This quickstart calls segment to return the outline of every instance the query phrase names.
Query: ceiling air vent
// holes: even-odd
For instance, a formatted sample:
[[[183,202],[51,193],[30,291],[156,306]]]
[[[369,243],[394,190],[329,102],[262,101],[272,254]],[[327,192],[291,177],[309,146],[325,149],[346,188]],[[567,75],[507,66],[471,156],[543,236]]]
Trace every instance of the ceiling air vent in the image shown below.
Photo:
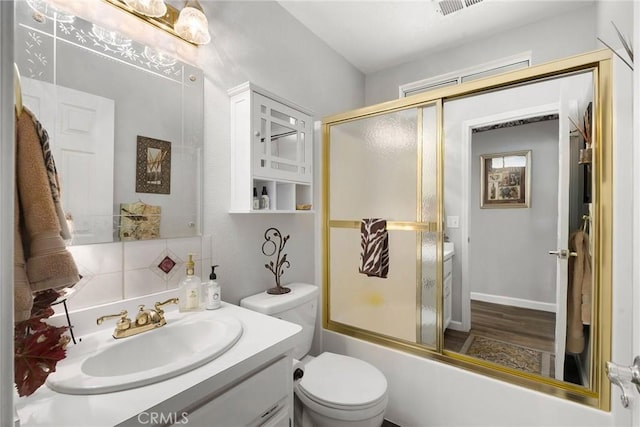
[[[438,2],[439,12],[444,16],[454,13],[478,3],[482,2],[484,0],[442,0]]]

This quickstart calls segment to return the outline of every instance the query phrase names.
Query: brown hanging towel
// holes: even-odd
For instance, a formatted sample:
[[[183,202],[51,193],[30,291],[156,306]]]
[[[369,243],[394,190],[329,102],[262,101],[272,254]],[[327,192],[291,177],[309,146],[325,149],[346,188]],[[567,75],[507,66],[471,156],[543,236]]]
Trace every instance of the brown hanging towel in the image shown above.
[[[569,266],[567,298],[567,324],[566,351],[569,353],[574,353],[578,354],[583,352],[585,344],[583,325],[591,323],[591,259],[589,251],[589,241],[588,236],[584,231],[580,230],[575,232],[570,236],[569,245],[569,250],[576,253],[576,257],[570,257],[569,262]]]
[[[374,218],[372,219],[362,219],[361,224],[361,252],[359,272],[370,277],[375,277],[386,278],[389,270],[389,252],[388,233],[386,227],[386,220]]]
[[[17,119],[16,128],[16,186],[19,204],[19,223],[21,227],[22,244],[26,263],[26,272],[32,291],[36,292],[48,289],[58,289],[72,286],[79,281],[79,274],[73,258],[66,248],[61,234],[60,219],[56,210],[51,187],[51,183],[37,127],[32,117],[32,113],[25,108]]]

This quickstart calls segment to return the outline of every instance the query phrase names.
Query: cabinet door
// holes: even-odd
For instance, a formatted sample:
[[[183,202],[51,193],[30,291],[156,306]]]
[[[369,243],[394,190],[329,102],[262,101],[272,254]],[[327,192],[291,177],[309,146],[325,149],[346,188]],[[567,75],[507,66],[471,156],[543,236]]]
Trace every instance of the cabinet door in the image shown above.
[[[443,283],[444,305],[444,329],[446,329],[451,321],[452,301],[451,291],[452,285],[452,261],[453,260],[449,259],[444,262],[444,269],[443,273],[444,277]]]
[[[291,380],[291,358],[285,357],[257,373],[220,395],[187,414],[188,422],[183,424],[195,426],[243,426],[252,427],[264,425],[273,420],[272,426],[279,426],[280,418],[285,412],[287,421],[292,413],[293,397]],[[178,411],[179,415],[184,411]]]
[[[271,99],[254,92],[253,97],[253,115],[254,119],[253,146],[253,171],[254,177],[309,183],[312,178],[312,120],[310,116]]]

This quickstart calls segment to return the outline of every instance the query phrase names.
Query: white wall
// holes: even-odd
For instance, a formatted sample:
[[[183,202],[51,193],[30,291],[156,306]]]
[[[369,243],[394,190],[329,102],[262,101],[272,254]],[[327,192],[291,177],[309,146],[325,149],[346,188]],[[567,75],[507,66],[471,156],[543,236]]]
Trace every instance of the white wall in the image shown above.
[[[547,20],[540,21],[512,30],[476,40],[454,49],[449,49],[433,54],[419,57],[415,60],[389,69],[366,75],[366,90],[365,101],[367,105],[398,98],[398,87],[403,84],[420,80],[467,68],[509,56],[531,51],[534,65],[601,48],[594,36],[596,25],[597,9],[595,3],[570,13],[561,14]],[[553,5],[552,0],[549,5]]]
[[[558,120],[553,120],[474,133],[471,142],[470,235],[469,254],[469,280],[471,292],[494,296],[523,299],[528,301],[555,304],[556,258],[548,255],[548,251],[556,248],[557,216],[551,213],[558,211]],[[529,208],[499,209],[480,209],[480,155],[531,150],[531,202]]]

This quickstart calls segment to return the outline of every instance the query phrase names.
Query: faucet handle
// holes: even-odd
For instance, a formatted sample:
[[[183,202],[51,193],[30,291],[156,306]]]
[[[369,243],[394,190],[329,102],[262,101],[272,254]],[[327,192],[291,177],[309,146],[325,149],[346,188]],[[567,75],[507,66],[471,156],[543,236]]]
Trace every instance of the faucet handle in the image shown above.
[[[162,310],[162,307],[169,304],[179,304],[179,300],[176,296],[175,298],[171,298],[163,302],[156,302],[155,305],[155,309],[158,314],[162,315],[164,312],[164,310]]]
[[[142,304],[138,306],[138,312],[135,319],[135,324],[139,326],[145,325],[146,324],[150,322],[149,310],[146,310],[144,305]]]
[[[115,314],[102,316],[97,318],[96,322],[98,325],[102,324],[104,320],[115,318],[120,318],[116,325],[116,330],[124,330],[129,328],[130,324],[130,319],[126,318],[128,313],[127,310],[122,310],[119,314]]]

